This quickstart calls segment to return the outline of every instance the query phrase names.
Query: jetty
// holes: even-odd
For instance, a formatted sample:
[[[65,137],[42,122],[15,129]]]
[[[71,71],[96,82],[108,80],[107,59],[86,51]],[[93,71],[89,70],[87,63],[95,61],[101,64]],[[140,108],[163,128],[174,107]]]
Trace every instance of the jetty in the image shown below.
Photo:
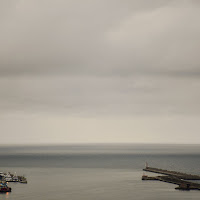
[[[161,169],[150,167],[146,164],[146,167],[142,170],[149,172],[155,173],[162,174],[162,176],[158,176],[150,177],[144,174],[142,177],[142,181],[143,180],[160,181],[175,184],[179,186],[174,189],[185,190],[200,190],[200,185],[199,183],[191,182],[192,180],[200,180],[200,176],[196,175],[189,174],[175,171],[172,171]],[[190,179],[191,181],[189,181]]]

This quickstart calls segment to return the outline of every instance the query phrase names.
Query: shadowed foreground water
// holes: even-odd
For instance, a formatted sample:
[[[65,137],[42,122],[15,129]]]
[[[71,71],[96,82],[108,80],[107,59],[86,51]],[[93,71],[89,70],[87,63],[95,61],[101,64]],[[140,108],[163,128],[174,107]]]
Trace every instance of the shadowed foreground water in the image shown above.
[[[191,173],[200,174],[199,167],[200,165],[199,146],[193,146],[185,145],[181,146],[167,145],[105,145],[71,146],[66,146],[21,147],[1,147],[0,150],[0,171],[8,171],[15,172],[26,175],[29,184],[9,183],[13,190],[10,194],[0,194],[0,199],[19,200],[27,199],[32,200],[58,200],[62,200],[66,199],[75,200],[117,200],[146,199],[150,200],[161,199],[199,199],[200,191],[192,191],[188,192],[175,190],[176,185],[166,183],[158,182],[141,181],[141,177],[143,173],[142,169],[147,160],[151,166]]]

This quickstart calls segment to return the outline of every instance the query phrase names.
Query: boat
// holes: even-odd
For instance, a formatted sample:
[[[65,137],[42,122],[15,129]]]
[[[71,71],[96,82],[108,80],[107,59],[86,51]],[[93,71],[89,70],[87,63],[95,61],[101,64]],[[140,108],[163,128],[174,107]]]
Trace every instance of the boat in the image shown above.
[[[22,183],[27,184],[27,180],[25,176],[19,176],[18,178],[18,182]]]
[[[6,182],[1,182],[0,185],[0,193],[4,193],[11,192],[11,188],[9,187],[8,186]]]
[[[18,182],[22,183],[27,184],[27,180],[25,179],[21,180]]]
[[[4,176],[6,175],[2,172],[0,172],[0,176]]]
[[[13,177],[12,176],[12,181],[15,182],[19,182],[19,179],[16,173],[16,171]]]
[[[0,180],[3,180],[5,175],[3,172],[0,172]]]
[[[12,177],[10,173],[8,173],[4,176],[4,180],[7,182],[12,182],[13,181]]]

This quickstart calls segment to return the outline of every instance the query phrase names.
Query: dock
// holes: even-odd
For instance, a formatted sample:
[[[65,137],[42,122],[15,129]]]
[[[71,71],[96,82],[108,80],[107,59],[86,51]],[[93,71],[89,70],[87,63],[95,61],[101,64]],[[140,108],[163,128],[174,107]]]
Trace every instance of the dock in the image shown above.
[[[190,180],[200,180],[200,176],[196,175],[189,174],[175,171],[171,171],[162,169],[155,168],[147,166],[146,167],[146,168],[142,170],[155,173],[162,174],[162,176],[158,176],[150,177],[146,175],[144,175],[142,176],[142,180],[160,181],[175,184],[179,186],[174,189],[185,190],[200,190],[200,184],[189,181]]]
[[[178,177],[178,178],[186,180],[200,180],[200,176],[196,175],[189,174],[180,172],[172,171],[170,171],[162,169],[154,168],[150,167],[146,167],[146,168],[142,170],[146,171],[160,174],[164,174],[165,175]]]

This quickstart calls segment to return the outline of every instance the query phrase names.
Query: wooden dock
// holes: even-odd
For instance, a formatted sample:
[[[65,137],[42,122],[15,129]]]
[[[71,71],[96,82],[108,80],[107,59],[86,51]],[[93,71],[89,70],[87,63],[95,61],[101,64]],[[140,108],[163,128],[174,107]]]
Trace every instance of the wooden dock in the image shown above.
[[[156,168],[148,167],[148,166],[144,169],[142,170],[155,173],[163,174],[165,176],[160,176],[150,177],[146,175],[144,175],[142,176],[142,180],[155,180],[170,183],[178,185],[179,186],[174,189],[187,190],[200,190],[200,184],[188,181],[189,180],[200,180],[200,176],[196,175],[188,174],[180,172],[172,171],[165,170]]]

